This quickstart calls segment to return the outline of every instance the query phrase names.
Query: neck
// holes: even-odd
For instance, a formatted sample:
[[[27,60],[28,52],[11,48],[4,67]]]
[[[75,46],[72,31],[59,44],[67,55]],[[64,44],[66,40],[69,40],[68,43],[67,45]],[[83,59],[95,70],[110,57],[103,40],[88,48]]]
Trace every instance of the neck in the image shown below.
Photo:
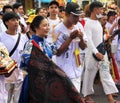
[[[94,20],[98,20],[95,14],[91,13],[90,19]]]
[[[63,24],[64,22],[64,24],[68,29],[72,29],[74,25],[70,23],[65,20],[64,20]]]
[[[57,16],[55,15],[50,15],[50,17],[49,18],[53,20],[57,19]]]
[[[114,22],[110,20],[109,19],[109,23],[112,24]]]
[[[6,33],[12,35],[16,35],[17,33],[17,31],[7,30]]]

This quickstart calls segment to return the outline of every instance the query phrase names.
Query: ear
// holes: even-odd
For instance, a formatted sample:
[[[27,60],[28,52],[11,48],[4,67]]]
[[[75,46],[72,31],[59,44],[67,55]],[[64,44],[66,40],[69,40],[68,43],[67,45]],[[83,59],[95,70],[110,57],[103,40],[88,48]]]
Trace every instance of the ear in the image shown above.
[[[8,24],[9,21],[6,21],[5,24],[5,25],[9,25]]]
[[[15,8],[14,11],[16,13],[19,11]]]

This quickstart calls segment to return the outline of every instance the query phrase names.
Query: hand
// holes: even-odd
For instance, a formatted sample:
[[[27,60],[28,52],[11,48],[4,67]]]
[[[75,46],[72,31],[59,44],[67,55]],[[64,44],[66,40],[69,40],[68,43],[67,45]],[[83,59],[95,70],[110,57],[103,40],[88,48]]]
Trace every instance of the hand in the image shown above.
[[[96,52],[96,57],[100,59],[101,60],[105,59],[104,58],[104,55],[98,52],[97,54]]]
[[[79,28],[78,32],[78,36],[82,41],[83,39],[83,34]]]
[[[75,39],[78,35],[78,30],[74,30],[70,35],[71,40],[72,39]]]

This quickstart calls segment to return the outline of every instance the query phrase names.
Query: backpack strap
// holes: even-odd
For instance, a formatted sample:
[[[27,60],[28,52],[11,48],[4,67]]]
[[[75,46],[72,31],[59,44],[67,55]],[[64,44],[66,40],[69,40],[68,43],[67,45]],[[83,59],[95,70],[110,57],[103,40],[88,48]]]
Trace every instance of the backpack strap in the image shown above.
[[[9,56],[12,56],[18,46],[20,39],[21,35],[20,32],[16,43],[14,47],[9,54]]]

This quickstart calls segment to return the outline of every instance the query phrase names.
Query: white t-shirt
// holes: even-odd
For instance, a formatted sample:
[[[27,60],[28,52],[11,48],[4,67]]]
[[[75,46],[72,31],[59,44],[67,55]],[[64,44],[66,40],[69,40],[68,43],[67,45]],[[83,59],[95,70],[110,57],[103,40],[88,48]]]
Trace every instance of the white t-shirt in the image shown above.
[[[53,20],[48,17],[47,19],[48,19],[50,27],[50,30],[47,37],[47,41],[50,43],[53,43],[52,36],[52,35],[54,31],[55,26],[59,24],[61,21],[59,17],[56,18],[58,19]]]
[[[103,38],[103,30],[101,25],[99,21],[97,20],[95,20],[89,19],[86,23],[84,27],[86,34],[88,38],[88,44],[87,42],[89,49],[91,49],[92,52],[96,54],[98,51],[96,48],[101,42],[102,44]]]
[[[0,21],[0,33],[1,33],[7,30],[6,27],[3,22],[1,18]]]
[[[13,48],[14,47],[16,43],[18,38],[18,34],[14,35],[10,35],[5,32],[4,32],[0,34],[0,42],[2,42],[4,44],[8,51],[10,53]],[[21,36],[19,44],[15,51],[11,57],[13,59],[18,63],[18,67],[19,67],[21,59],[22,52],[24,47],[25,42],[28,40],[25,36],[21,34]],[[6,79],[7,82],[13,82],[18,79],[23,79],[22,72],[20,69],[15,69],[11,76],[7,78]]]
[[[70,79],[80,77],[82,74],[83,68],[82,62],[81,64],[79,67],[77,66],[76,59],[74,53],[76,49],[79,49],[81,54],[80,46],[79,48],[79,43],[78,39],[74,39],[70,44],[68,48],[64,53],[59,56],[56,56],[56,63],[67,75]],[[77,30],[81,28],[79,25],[80,24],[73,26],[75,27],[71,30],[68,30],[64,24],[63,23],[63,22],[59,24],[55,27],[55,34],[58,35],[59,35],[57,39],[56,44],[57,48],[60,48],[61,46],[70,35],[70,33],[77,29]],[[81,63],[82,61],[82,56],[80,56],[80,57]]]

